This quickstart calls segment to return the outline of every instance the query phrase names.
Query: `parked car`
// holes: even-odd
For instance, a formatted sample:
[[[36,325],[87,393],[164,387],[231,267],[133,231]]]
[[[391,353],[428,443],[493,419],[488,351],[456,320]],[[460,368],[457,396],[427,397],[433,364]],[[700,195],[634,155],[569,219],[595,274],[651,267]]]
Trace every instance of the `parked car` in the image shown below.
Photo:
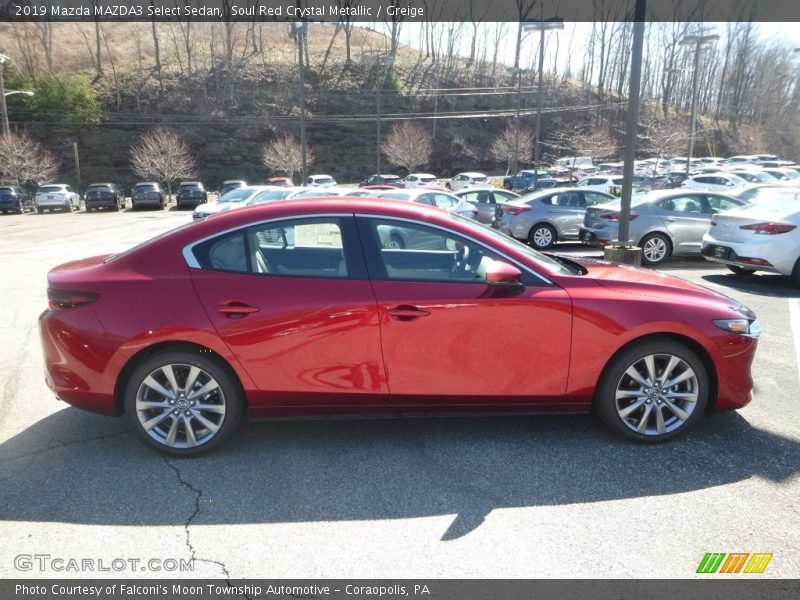
[[[242,187],[247,186],[246,181],[242,180],[224,180],[218,191],[218,195],[220,198],[230,191]]]
[[[340,196],[349,196],[360,192],[364,195],[368,195],[371,193],[367,190],[365,191],[355,188],[350,188],[340,187],[326,187],[322,189],[314,188],[304,190],[292,195],[292,198],[316,198]]]
[[[764,167],[763,171],[773,176],[779,181],[788,182],[794,185],[800,183],[800,172],[799,172],[793,168],[779,167],[770,168]]]
[[[504,204],[519,197],[519,194],[508,190],[486,187],[488,188],[481,188],[465,189],[454,192],[453,195],[466,200],[476,207],[478,211],[476,217],[478,221],[487,224],[495,224],[499,207]]]
[[[246,205],[248,201],[264,190],[278,189],[277,188],[268,186],[243,186],[231,190],[222,196],[215,202],[204,203],[197,206],[193,212],[192,216],[193,220],[202,220],[214,214],[241,207]]]
[[[543,180],[547,180],[553,178],[547,171],[532,169],[525,169],[518,171],[515,175],[503,177],[503,188],[511,191],[524,189],[536,184]]]
[[[233,211],[170,232],[126,252],[73,261],[52,269],[47,276],[48,309],[39,318],[46,382],[59,398],[77,407],[108,415],[122,415],[145,444],[167,455],[188,457],[210,451],[232,439],[243,418],[342,413],[474,412],[521,411],[594,412],[616,434],[644,443],[665,441],[685,433],[709,412],[739,409],[749,403],[753,384],[751,371],[760,327],[753,312],[734,300],[684,280],[625,265],[544,255],[483,225],[409,202],[335,198],[280,202]],[[437,247],[399,250],[384,246],[382,231],[394,228],[438,239]]]
[[[772,190],[776,198],[763,200],[714,215],[702,240],[702,255],[708,260],[724,264],[735,274],[741,276],[751,275],[757,271],[765,271],[791,277],[795,285],[800,286],[800,190]]]
[[[532,184],[523,190],[522,193],[529,193],[540,190],[544,190],[559,187],[572,187],[577,183],[572,178],[554,177],[550,179],[538,179],[536,183]]]
[[[728,170],[728,172],[733,173],[749,183],[777,183],[779,179],[767,172],[759,168],[734,167]]]
[[[731,172],[716,172],[718,173],[695,175],[688,178],[680,185],[685,188],[726,192],[731,193],[748,185],[748,181]]]
[[[734,156],[728,157],[727,162],[728,166],[742,166],[744,165],[751,166],[756,164],[758,160],[758,157],[754,155],[738,155]]]
[[[28,210],[35,210],[34,202],[30,194],[23,188],[19,186],[0,186],[0,209],[4,215],[10,212],[14,212],[21,214]]]
[[[398,175],[390,174],[374,174],[367,178],[366,178],[359,183],[359,187],[362,187],[376,185],[391,185],[395,187],[400,187],[399,183],[401,179]]]
[[[93,183],[88,186],[84,195],[84,205],[87,213],[100,208],[108,208],[117,211],[125,208],[126,202],[124,193],[113,183]]]
[[[460,173],[445,182],[445,187],[450,190],[459,190],[464,188],[481,185],[482,186],[488,185],[489,181],[487,176],[485,174],[476,172],[463,172],[465,173]]]
[[[192,181],[194,182],[182,182],[176,194],[176,207],[179,209],[186,207],[193,208],[208,201],[208,194],[201,182]]]
[[[266,184],[270,186],[287,187],[293,187],[294,185],[291,178],[287,177],[280,176],[278,177],[272,177],[267,180]]]
[[[332,176],[326,175],[311,175],[306,178],[305,186],[314,187],[330,187],[338,185]]]
[[[592,189],[603,192],[610,193],[611,188],[621,188],[624,180],[623,176],[604,176],[596,175],[582,180],[577,183],[575,187]]]
[[[80,208],[80,197],[68,184],[49,184],[40,187],[37,192],[34,201],[37,213],[41,213],[45,210],[50,210],[51,212],[56,209],[71,212]]]
[[[410,173],[397,182],[404,188],[413,188],[427,184],[438,184],[438,180],[435,175],[424,173]]]
[[[278,186],[274,186],[266,190],[260,192],[251,198],[246,203],[248,206],[281,200],[289,199],[302,192],[314,189],[319,190],[319,188],[311,188],[303,186],[284,187]]]
[[[750,184],[731,193],[730,195],[743,201],[749,203],[757,201],[761,196],[774,190],[777,189],[783,190],[789,187],[778,181],[773,183],[759,184]]]
[[[614,200],[616,197],[608,193],[595,190],[566,187],[542,191],[526,195],[498,207],[497,214],[497,226],[500,231],[517,239],[526,241],[533,247],[539,250],[547,249],[557,241],[570,240],[577,240],[587,207],[598,205]]]
[[[166,195],[158,182],[139,182],[133,188],[131,194],[131,203],[133,211],[145,207],[153,207],[163,209],[166,203]]]
[[[657,266],[673,255],[696,255],[700,253],[702,238],[711,220],[712,215],[745,204],[740,200],[722,193],[680,189],[680,190],[653,192],[632,197],[629,230],[629,243],[642,248],[642,265]],[[581,241],[588,244],[602,246],[610,244],[617,240],[621,206],[622,202],[618,199],[605,204],[587,208],[579,236]]]

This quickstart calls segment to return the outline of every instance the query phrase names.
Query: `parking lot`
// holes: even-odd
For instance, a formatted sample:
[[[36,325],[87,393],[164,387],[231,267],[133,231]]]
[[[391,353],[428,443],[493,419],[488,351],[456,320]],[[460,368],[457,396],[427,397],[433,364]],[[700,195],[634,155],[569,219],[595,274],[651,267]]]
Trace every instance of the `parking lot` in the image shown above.
[[[733,296],[755,310],[764,329],[754,367],[755,396],[748,408],[707,418],[686,436],[664,445],[640,446],[617,439],[592,416],[498,417],[281,421],[246,424],[237,440],[207,457],[187,460],[167,459],[146,448],[121,420],[79,411],[56,400],[44,382],[37,318],[46,305],[46,272],[66,260],[121,251],[156,234],[191,221],[191,211],[170,210],[0,216],[3,308],[0,385],[0,576],[34,578],[118,576],[254,577],[551,578],[691,578],[708,552],[773,553],[763,577],[800,577],[800,379],[800,290],[779,276],[757,275],[743,281],[701,258],[667,262],[661,270]],[[194,559],[194,570],[163,572],[157,566],[188,559]],[[599,257],[598,250],[560,243],[556,251]],[[78,570],[53,568],[57,558],[77,560]],[[19,560],[19,556],[49,555],[50,559]]]

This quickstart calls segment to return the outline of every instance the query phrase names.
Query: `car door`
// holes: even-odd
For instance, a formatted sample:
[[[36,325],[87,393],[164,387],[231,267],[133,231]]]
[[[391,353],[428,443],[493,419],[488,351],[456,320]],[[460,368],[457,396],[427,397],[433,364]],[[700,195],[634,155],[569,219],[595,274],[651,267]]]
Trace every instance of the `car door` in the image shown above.
[[[577,238],[579,228],[582,223],[585,209],[582,193],[576,190],[574,191],[561,192],[551,197],[551,203],[546,209],[548,216],[548,220],[557,228],[558,238],[567,237]]]
[[[515,292],[499,290],[487,285],[484,278],[485,268],[495,260],[507,260],[484,245],[448,230],[413,221],[382,218],[358,217],[359,228],[380,317],[382,346],[392,404],[400,406],[488,406],[551,403],[564,392],[568,375],[571,322],[571,301],[565,291],[527,271],[524,276],[525,287]],[[440,238],[438,247],[392,249],[381,244],[384,230],[405,229],[418,232],[411,237]]]
[[[708,227],[711,215],[708,211],[708,204],[705,200],[705,194],[699,193],[688,193],[663,199],[657,203],[662,221],[672,239],[673,245],[673,254],[692,254],[700,252],[702,238]]]
[[[199,268],[191,269],[191,278],[198,296],[216,330],[257,386],[261,406],[308,406],[351,405],[364,407],[385,402],[387,387],[382,359],[377,309],[351,215],[266,222],[219,236],[195,245],[191,250]]]

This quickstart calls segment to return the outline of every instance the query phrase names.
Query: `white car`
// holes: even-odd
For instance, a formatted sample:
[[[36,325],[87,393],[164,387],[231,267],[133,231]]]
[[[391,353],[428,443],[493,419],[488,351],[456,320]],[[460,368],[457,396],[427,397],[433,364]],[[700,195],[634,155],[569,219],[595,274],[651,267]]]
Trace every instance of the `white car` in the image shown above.
[[[311,175],[306,178],[306,185],[310,187],[332,187],[338,185],[334,178],[328,175],[321,175]]]
[[[438,178],[432,174],[424,173],[412,173],[409,174],[398,182],[400,184],[405,188],[414,188],[423,185],[430,185],[438,183]]]
[[[78,210],[80,206],[80,197],[68,184],[49,184],[40,187],[36,194],[34,201],[37,213],[41,213],[45,210],[62,210],[70,212],[74,210]]]
[[[703,239],[701,252],[706,259],[724,264],[737,275],[749,275],[756,271],[765,271],[793,277],[795,285],[800,285],[800,190],[774,190],[778,196],[774,200],[761,199],[757,202],[714,215],[708,230]]]
[[[715,173],[695,175],[686,179],[681,185],[681,187],[718,191],[730,193],[745,187],[748,185],[748,181],[731,172],[718,172]]]
[[[488,185],[488,178],[485,174],[477,172],[464,172],[457,175],[450,179],[446,183],[446,188],[453,190],[459,190],[468,187],[479,185],[483,186]]]
[[[609,193],[612,187],[622,187],[624,178],[621,176],[606,176],[599,175],[586,178],[577,182],[576,187],[593,189]]]
[[[726,172],[733,173],[744,179],[749,183],[753,184],[764,183],[778,183],[781,181],[773,175],[759,168],[733,167],[735,168],[726,169]]]
[[[732,156],[727,159],[728,166],[753,166],[757,164],[758,158],[756,155],[739,155],[737,156]]]
[[[263,191],[271,189],[281,189],[281,188],[270,186],[242,186],[229,191],[224,194],[215,202],[210,202],[201,204],[196,207],[192,216],[194,220],[201,220],[215,214],[244,206],[252,198]]]

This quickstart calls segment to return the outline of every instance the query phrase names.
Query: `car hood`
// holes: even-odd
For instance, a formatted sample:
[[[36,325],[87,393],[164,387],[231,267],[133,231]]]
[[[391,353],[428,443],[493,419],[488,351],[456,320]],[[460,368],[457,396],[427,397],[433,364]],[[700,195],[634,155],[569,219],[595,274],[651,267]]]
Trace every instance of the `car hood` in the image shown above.
[[[631,294],[649,297],[697,303],[702,302],[716,301],[733,308],[741,307],[742,303],[715,291],[680,278],[644,268],[597,259],[571,258],[576,262],[588,270],[584,277],[589,278],[599,285],[619,293]]]
[[[215,202],[213,203],[205,203],[198,205],[195,209],[195,213],[212,214],[229,210],[235,207],[241,206],[245,203],[226,202],[222,203]]]

